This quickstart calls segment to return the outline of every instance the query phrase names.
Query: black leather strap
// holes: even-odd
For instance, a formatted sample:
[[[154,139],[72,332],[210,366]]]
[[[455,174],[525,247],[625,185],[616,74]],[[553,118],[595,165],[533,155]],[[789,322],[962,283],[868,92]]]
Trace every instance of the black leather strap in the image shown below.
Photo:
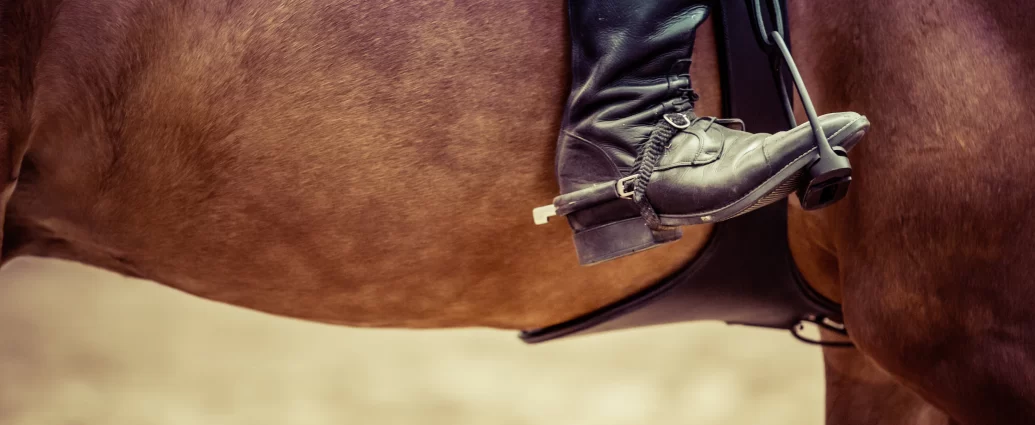
[[[754,0],[722,0],[718,5],[715,15],[719,57],[724,116],[743,119],[749,131],[772,133],[790,128],[783,110],[783,98],[773,79],[767,77],[766,72],[772,68],[770,58],[758,37],[756,28],[751,21],[756,18],[747,5]],[[788,29],[786,11],[786,0],[779,0],[784,27]],[[771,15],[765,3],[761,1],[759,14],[764,18]],[[790,93],[790,75],[784,70],[785,92]],[[785,40],[789,46],[793,42],[788,35]]]

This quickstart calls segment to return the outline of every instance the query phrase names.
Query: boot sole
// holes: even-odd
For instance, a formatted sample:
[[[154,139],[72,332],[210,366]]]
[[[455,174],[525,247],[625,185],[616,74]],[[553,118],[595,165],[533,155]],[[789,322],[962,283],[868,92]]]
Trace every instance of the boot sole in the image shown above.
[[[662,225],[673,226],[694,225],[721,222],[745,214],[776,202],[795,192],[803,184],[806,173],[805,167],[819,158],[818,148],[813,147],[742,198],[724,207],[712,211],[690,214],[671,215],[659,214]],[[840,129],[828,138],[831,146],[841,146],[849,151],[866,133],[864,129],[870,122],[864,117],[860,117]]]

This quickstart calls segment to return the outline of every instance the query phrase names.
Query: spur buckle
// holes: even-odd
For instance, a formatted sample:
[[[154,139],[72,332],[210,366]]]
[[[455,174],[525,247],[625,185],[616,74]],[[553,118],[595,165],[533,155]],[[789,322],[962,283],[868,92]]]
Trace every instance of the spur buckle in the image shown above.
[[[616,182],[616,191],[619,197],[625,199],[632,199],[634,194],[634,184],[635,180],[638,176],[634,174],[621,179]]]

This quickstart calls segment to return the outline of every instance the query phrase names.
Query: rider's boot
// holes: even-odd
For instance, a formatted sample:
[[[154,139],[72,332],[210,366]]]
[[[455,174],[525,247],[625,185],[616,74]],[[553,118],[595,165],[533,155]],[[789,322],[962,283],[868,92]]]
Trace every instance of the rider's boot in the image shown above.
[[[695,96],[688,75],[696,28],[709,16],[709,1],[675,0],[569,0],[573,79],[559,138],[556,166],[561,192],[552,205],[536,209],[536,221],[542,223],[553,214],[566,216],[573,231],[580,264],[589,265],[647,249],[681,238],[679,226],[723,221],[784,198],[800,186],[804,169],[819,157],[808,123],[777,134],[753,134],[726,128],[740,121],[698,117],[693,114]],[[859,140],[869,125],[865,117],[848,112],[824,115],[817,120],[834,149],[848,149]]]

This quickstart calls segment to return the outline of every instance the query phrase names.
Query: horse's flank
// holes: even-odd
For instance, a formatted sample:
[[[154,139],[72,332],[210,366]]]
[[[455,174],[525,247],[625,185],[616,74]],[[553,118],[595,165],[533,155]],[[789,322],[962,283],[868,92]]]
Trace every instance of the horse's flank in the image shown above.
[[[531,327],[555,322],[612,301],[659,278],[691,257],[709,229],[692,227],[684,242],[592,268],[577,267],[564,223],[533,228],[528,211],[553,197],[553,146],[567,79],[563,2],[279,2],[248,0],[233,2],[55,1],[21,0],[4,8],[4,176],[24,165],[6,212],[4,256],[41,255],[71,259],[151,279],[209,298],[301,318],[359,325]],[[1035,318],[1030,314],[1035,268],[1035,227],[1031,223],[1035,119],[1035,46],[1035,8],[1027,1],[846,1],[790,2],[796,54],[820,110],[854,110],[867,114],[873,129],[852,155],[857,180],[848,199],[820,214],[794,215],[791,229],[796,258],[812,283],[843,301],[848,326],[865,359],[828,358],[829,377],[871,378],[894,388],[901,405],[883,407],[881,419],[912,424],[900,411],[930,413],[900,382],[965,423],[1029,423],[1035,420]],[[716,113],[717,86],[708,50],[698,47],[694,80],[706,100],[702,113]],[[697,46],[714,46],[704,30]],[[835,418],[851,423],[850,411],[840,410]],[[870,396],[882,386],[856,387]],[[31,143],[23,162],[17,154]]]
[[[222,2],[65,1],[58,4],[26,0],[4,20],[15,21],[18,13],[53,13],[30,70],[34,88],[19,125],[30,129],[10,143],[32,143],[8,216],[5,256],[36,255],[66,258],[158,281],[210,299],[306,319],[366,326],[466,326],[533,327],[554,323],[603,305],[655,281],[691,257],[709,229],[691,228],[684,243],[598,267],[578,268],[565,224],[533,227],[529,211],[554,197],[553,148],[568,76],[563,4],[546,2],[485,2],[425,3],[250,1]],[[717,78],[709,69],[702,78]]]

